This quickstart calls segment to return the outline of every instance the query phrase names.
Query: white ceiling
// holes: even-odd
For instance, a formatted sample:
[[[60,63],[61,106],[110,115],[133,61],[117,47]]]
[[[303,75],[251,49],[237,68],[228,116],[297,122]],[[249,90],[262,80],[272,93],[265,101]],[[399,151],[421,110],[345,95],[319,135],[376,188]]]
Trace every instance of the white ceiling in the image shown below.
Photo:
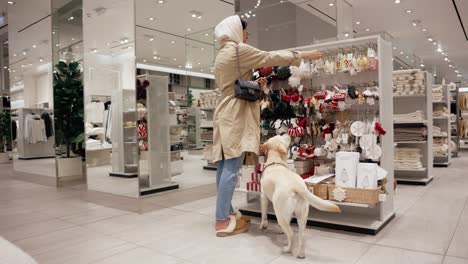
[[[444,56],[435,50],[440,47],[447,55],[450,60],[452,65],[458,67],[458,69],[463,75],[465,79],[468,78],[468,42],[465,38],[456,13],[451,0],[401,0],[399,4],[395,4],[393,0],[348,0],[353,6],[355,21],[360,21],[361,25],[355,25],[355,30],[359,33],[364,33],[366,28],[371,28],[370,33],[386,31],[394,38],[394,44],[398,49],[393,53],[405,59],[407,55],[413,54],[421,58],[426,68],[431,71],[435,70],[438,76],[445,76],[447,80],[454,81],[459,80],[453,68],[449,68],[449,63],[444,61]],[[455,0],[459,4],[458,8],[463,10],[462,18],[468,25],[468,1],[464,0]],[[413,20],[421,20],[421,26],[415,27],[411,25]],[[427,40],[428,36],[434,38],[438,45],[435,45]],[[414,12],[407,14],[405,10],[411,10]],[[403,56],[399,55],[401,51],[405,52]],[[427,32],[422,31],[423,28],[427,28]]]

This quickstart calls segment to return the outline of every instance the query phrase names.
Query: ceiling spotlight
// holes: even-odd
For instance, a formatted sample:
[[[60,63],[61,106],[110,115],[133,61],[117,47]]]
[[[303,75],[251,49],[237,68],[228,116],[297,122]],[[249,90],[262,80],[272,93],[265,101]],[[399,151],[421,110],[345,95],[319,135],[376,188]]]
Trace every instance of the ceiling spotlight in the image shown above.
[[[395,46],[394,45],[393,50],[396,50],[398,48]]]
[[[332,7],[334,6],[334,3],[329,3],[329,6]]]
[[[12,5],[16,3],[13,1],[8,1],[8,4]]]
[[[464,77],[460,74],[458,74],[457,77]]]
[[[152,37],[148,39],[150,42],[154,40],[154,38]]]
[[[407,59],[409,59],[409,56],[406,56]]]
[[[18,55],[16,53],[12,55],[15,57]]]
[[[197,14],[196,13],[192,13],[191,17],[192,16],[194,18],[198,17],[197,16]]]
[[[442,52],[441,55],[446,55],[446,53],[444,52]]]
[[[421,63],[420,66],[421,67],[425,67],[425,65]]]
[[[154,21],[156,19],[153,17],[149,17],[148,20],[150,21]]]
[[[449,67],[452,68],[453,67],[450,63]]]
[[[410,61],[413,63],[416,61],[412,60]]]
[[[199,62],[196,64],[201,65],[201,63]]]
[[[34,45],[31,47],[35,48],[38,46]]]
[[[459,73],[459,71],[457,70],[455,70],[455,73]]]
[[[187,28],[187,31],[191,31],[192,29],[191,28]]]
[[[244,15],[241,15],[241,18],[244,18]]]
[[[400,55],[403,55],[405,53],[402,51],[401,50]]]
[[[92,48],[90,52],[93,54],[97,53],[98,51],[95,47],[93,50]]]
[[[172,59],[175,61],[178,59],[174,58]]]
[[[365,31],[370,31],[370,28],[366,28]]]
[[[159,0],[158,3],[160,4],[164,4],[166,2],[163,0]]]
[[[181,68],[183,67],[179,65],[178,67]]]
[[[349,36],[349,33],[345,33],[344,36],[347,37]]]
[[[419,20],[413,20],[412,23],[413,26],[416,27],[422,22]]]
[[[437,50],[437,52],[442,53],[444,51],[439,47]]]
[[[196,18],[201,19],[202,19],[202,16],[201,15]]]
[[[359,21],[354,22],[357,24],[355,25],[360,25],[362,23]]]
[[[75,18],[72,16],[71,15],[68,19],[68,21],[73,20]]]
[[[157,60],[158,58],[158,56],[153,56],[153,59]]]
[[[53,31],[52,30],[52,34],[55,34],[57,32]]]
[[[433,45],[437,45],[437,42],[433,42]]]
[[[427,40],[431,42],[433,41],[433,38],[432,37],[428,37]]]
[[[256,14],[252,14],[252,17],[256,17]]]
[[[410,9],[404,11],[407,13],[409,13],[407,14],[414,12]]]
[[[201,73],[202,72],[205,70],[201,69]]]
[[[143,59],[143,62],[146,63],[146,59]]]
[[[435,73],[432,75],[435,77],[437,77],[437,74]]]
[[[177,42],[174,40],[172,40],[171,43],[174,44]]]
[[[202,47],[201,50],[204,51],[204,47]]]
[[[112,43],[108,42],[107,41],[106,46],[110,46],[111,44]]]
[[[446,57],[443,59],[446,61],[448,61],[448,58]]]
[[[423,27],[422,32],[426,32],[427,30],[428,29],[424,28]]]
[[[452,61],[450,59],[446,61],[449,63]]]
[[[125,37],[126,38],[122,38],[120,42],[122,44],[130,42],[129,41],[129,39]]]
[[[204,36],[209,36],[209,34],[207,33],[205,33]]]
[[[400,0],[395,0],[394,4],[395,3],[396,4],[400,4]]]
[[[284,3],[284,0],[280,0],[280,3]]]

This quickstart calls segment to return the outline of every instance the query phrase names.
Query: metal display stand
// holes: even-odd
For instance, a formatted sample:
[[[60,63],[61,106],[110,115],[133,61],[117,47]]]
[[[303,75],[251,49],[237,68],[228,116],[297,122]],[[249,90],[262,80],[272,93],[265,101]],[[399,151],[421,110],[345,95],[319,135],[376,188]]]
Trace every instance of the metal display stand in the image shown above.
[[[450,110],[451,114],[456,115],[455,120],[450,120],[450,130],[451,140],[455,142],[455,148],[451,149],[452,155],[454,157],[458,157],[458,154],[460,150],[460,136],[459,129],[460,117],[459,98],[459,94],[458,87],[455,86],[455,89],[449,89],[450,97]]]
[[[433,166],[436,167],[448,167],[451,163],[451,159],[450,142],[451,138],[450,131],[450,111],[447,116],[439,117],[433,117],[433,122],[434,126],[440,127],[442,133],[446,133],[446,136],[441,136],[433,134],[433,140],[445,140],[448,147],[447,154],[443,156],[438,156],[434,155]],[[434,88],[441,87],[443,92],[443,97],[442,101],[433,101],[433,112],[439,107],[443,106],[448,109],[450,106],[450,93],[448,89],[447,85],[435,85]]]
[[[433,125],[432,112],[433,108],[432,95],[432,82],[433,84],[432,74],[423,71],[425,78],[425,84],[426,86],[424,95],[404,96],[395,96],[393,103],[394,114],[406,114],[414,112],[418,110],[423,110],[426,120],[419,122],[394,122],[395,127],[426,127],[427,135],[427,141],[409,142],[394,142],[398,147],[402,146],[407,147],[417,148],[421,149],[423,169],[418,169],[414,170],[408,169],[395,169],[395,177],[398,183],[417,185],[426,185],[433,180],[432,172],[433,162],[433,154],[432,150],[433,142]]]
[[[342,210],[342,214],[336,214],[319,211],[311,207],[308,219],[308,225],[375,235],[395,216],[394,203],[394,184],[393,165],[394,156],[393,129],[392,72],[393,68],[392,59],[392,45],[379,36],[366,37],[332,42],[296,48],[293,50],[312,50],[316,49],[323,52],[328,53],[334,50],[344,50],[355,47],[365,47],[369,45],[377,45],[378,55],[378,70],[369,72],[365,72],[359,73],[355,76],[342,73],[338,75],[313,77],[311,82],[318,82],[328,80],[328,82],[347,83],[377,81],[379,85],[378,118],[383,128],[387,130],[387,134],[380,137],[380,145],[383,153],[380,159],[380,166],[388,172],[387,178],[388,182],[385,187],[388,192],[377,204],[371,206],[364,204],[336,202]],[[245,188],[237,190],[246,192],[247,200],[245,204],[240,207],[241,211],[245,214],[256,216],[260,216],[260,203],[258,198],[259,194],[245,191]],[[269,217],[274,219],[274,212],[272,208],[269,208]]]

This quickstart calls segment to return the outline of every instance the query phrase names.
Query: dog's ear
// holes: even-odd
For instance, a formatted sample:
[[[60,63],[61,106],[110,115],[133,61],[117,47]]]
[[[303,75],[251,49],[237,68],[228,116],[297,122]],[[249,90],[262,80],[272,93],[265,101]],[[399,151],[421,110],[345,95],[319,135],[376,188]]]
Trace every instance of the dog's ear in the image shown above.
[[[275,144],[275,150],[278,151],[281,155],[282,156],[286,156],[288,154],[288,150],[287,146],[282,142],[280,141]]]
[[[269,141],[266,142],[260,145],[260,153],[262,153],[266,155],[270,147]]]

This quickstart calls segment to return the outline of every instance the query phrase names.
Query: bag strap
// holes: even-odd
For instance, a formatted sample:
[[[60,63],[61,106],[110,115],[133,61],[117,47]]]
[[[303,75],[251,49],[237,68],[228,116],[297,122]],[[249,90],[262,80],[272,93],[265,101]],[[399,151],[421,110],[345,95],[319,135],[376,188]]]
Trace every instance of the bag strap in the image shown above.
[[[239,80],[243,79],[242,78],[242,75],[240,70],[240,66],[239,51],[239,45],[236,45],[236,50],[237,64],[237,68],[239,76]]]

